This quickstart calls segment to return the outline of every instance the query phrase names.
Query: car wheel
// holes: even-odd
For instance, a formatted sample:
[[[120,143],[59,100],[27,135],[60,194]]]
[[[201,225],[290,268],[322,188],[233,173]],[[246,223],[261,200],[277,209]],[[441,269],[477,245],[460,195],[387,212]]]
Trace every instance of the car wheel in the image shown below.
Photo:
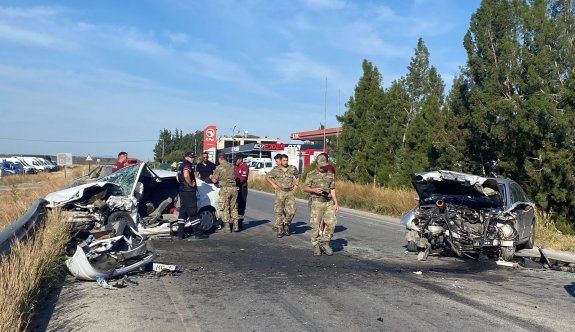
[[[213,227],[215,219],[215,216],[212,210],[208,209],[204,209],[200,211],[199,215],[200,219],[200,223],[203,231],[210,231]]]
[[[524,248],[529,249],[530,249],[534,248],[535,244],[535,231],[534,220],[531,225],[530,234],[529,240],[525,243]]]
[[[416,243],[412,241],[408,241],[407,244],[407,251],[412,252],[418,252],[417,244]]]
[[[513,259],[515,251],[515,247],[513,246],[502,246],[501,248],[500,246],[501,258],[505,261],[510,261]]]

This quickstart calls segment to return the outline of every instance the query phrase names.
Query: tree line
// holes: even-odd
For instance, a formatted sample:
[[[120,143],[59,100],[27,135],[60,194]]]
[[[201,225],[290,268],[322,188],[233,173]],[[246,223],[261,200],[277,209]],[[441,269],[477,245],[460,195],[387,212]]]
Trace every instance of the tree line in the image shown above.
[[[153,149],[155,161],[160,162],[169,162],[180,161],[183,159],[185,152],[192,151],[199,155],[203,152],[203,131],[197,130],[195,132],[183,134],[182,130],[176,128],[174,132],[164,128],[160,132],[158,141]]]
[[[487,176],[509,177],[519,182],[542,211],[553,216],[559,229],[570,232],[575,224],[575,74],[575,1],[569,0],[484,0],[472,16],[463,44],[467,54],[467,62],[454,79],[450,90],[445,94],[445,84],[437,70],[429,61],[430,53],[421,37],[418,41],[405,75],[383,89],[381,72],[369,60],[363,60],[363,73],[346,105],[347,111],[337,118],[343,128],[334,150],[339,177],[357,182],[399,188],[410,187],[409,174],[414,172],[445,169]]]

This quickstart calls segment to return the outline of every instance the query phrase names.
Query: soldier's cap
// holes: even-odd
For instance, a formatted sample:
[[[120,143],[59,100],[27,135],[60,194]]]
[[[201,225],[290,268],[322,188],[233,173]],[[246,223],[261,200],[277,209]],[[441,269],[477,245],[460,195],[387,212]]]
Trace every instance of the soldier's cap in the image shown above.
[[[194,158],[196,157],[196,154],[194,152],[190,151],[189,151],[185,153],[185,157],[189,157]]]
[[[321,154],[316,157],[316,162],[318,167],[323,167],[328,165],[327,159],[325,155],[323,154]]]

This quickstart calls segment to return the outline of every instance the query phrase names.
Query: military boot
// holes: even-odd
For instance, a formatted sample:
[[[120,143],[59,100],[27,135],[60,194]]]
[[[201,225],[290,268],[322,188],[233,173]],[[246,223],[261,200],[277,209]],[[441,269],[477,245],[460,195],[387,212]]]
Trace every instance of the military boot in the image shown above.
[[[223,233],[231,233],[230,226],[230,224],[225,222],[223,224]]]
[[[326,255],[331,256],[333,255],[333,252],[330,246],[330,245],[329,241],[324,241],[321,246],[321,248]]]
[[[313,246],[313,255],[316,256],[321,256],[321,252],[319,244]]]
[[[289,224],[284,224],[283,227],[283,231],[285,236],[290,236],[292,234],[289,229]]]
[[[234,232],[238,232],[240,231],[239,227],[239,223],[238,221],[234,221],[233,226],[233,230]]]
[[[275,229],[277,229],[276,237],[278,238],[282,238],[284,235],[283,228],[280,226],[279,226]]]

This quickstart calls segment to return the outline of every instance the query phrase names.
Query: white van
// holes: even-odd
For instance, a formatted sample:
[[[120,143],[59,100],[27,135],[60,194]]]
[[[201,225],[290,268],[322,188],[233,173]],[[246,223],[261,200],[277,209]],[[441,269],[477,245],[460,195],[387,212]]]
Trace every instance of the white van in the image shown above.
[[[33,157],[28,157],[22,156],[24,157],[15,157],[17,158],[23,162],[24,162],[30,166],[35,167],[37,172],[40,172],[49,171],[49,168],[46,166],[41,164]]]
[[[9,158],[1,158],[4,159],[4,160],[19,164],[26,174],[32,174],[37,172],[37,171],[36,167],[30,165],[24,162],[16,157],[11,157]]]

